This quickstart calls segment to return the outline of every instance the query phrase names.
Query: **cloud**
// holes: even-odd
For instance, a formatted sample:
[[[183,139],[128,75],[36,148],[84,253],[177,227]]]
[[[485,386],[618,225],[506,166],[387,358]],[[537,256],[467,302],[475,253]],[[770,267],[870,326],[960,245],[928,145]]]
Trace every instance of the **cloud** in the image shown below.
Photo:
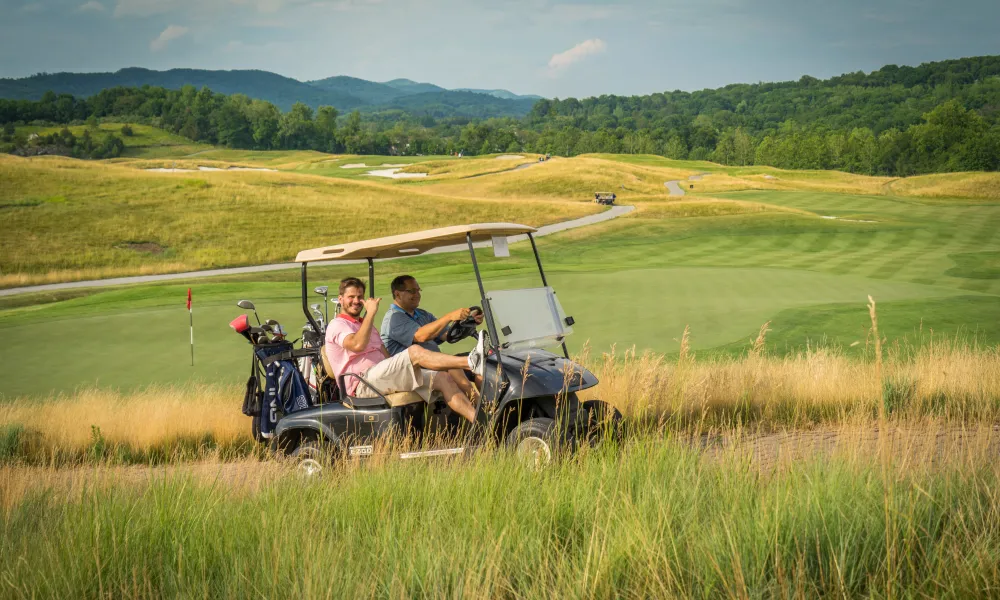
[[[164,49],[170,41],[182,37],[189,31],[188,28],[174,25],[169,26],[163,30],[157,38],[151,41],[150,46],[151,50],[155,51],[159,51]]]
[[[566,51],[553,55],[550,59],[548,64],[550,71],[555,72],[559,71],[591,55],[599,54],[605,52],[607,47],[606,43],[598,38],[587,40],[578,44]]]
[[[39,2],[32,2],[22,6],[21,11],[26,13],[39,12],[44,10],[44,6]]]
[[[79,6],[77,10],[79,12],[102,12],[106,9],[101,3],[96,0],[89,0],[89,1]]]

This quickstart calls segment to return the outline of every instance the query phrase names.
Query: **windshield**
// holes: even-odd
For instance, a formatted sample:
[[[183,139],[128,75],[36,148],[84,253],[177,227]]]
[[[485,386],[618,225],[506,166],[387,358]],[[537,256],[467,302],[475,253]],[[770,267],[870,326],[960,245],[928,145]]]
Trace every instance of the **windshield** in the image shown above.
[[[557,345],[562,342],[565,336],[572,333],[572,328],[566,321],[566,316],[552,287],[540,287],[520,289],[491,291],[486,294],[501,337],[501,344],[504,349],[516,350],[531,348],[543,348]]]

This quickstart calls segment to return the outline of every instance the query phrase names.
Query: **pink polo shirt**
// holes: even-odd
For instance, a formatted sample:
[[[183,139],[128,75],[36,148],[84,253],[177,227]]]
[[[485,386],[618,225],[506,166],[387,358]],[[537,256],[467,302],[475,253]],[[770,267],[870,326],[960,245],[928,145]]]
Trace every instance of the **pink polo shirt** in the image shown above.
[[[335,377],[348,373],[362,374],[374,365],[385,359],[383,352],[384,346],[378,331],[373,329],[367,346],[362,352],[353,352],[344,348],[343,344],[346,337],[359,331],[362,322],[342,312],[327,327],[325,338],[325,350]],[[345,394],[353,396],[358,384],[358,378],[347,378]]]

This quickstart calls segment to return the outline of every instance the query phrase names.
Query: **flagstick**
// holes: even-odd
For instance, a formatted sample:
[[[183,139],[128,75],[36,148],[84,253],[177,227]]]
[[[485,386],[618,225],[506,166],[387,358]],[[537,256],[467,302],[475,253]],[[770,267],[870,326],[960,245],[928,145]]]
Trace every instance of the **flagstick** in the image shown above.
[[[189,308],[190,328],[190,334],[191,356],[191,366],[194,367],[194,354],[193,331],[193,308]]]

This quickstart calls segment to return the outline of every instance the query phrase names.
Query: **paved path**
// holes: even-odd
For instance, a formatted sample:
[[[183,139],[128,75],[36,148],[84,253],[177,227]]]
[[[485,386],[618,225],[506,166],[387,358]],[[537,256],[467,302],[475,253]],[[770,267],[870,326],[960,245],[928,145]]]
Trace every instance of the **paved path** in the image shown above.
[[[300,262],[273,264],[208,270],[189,272],[143,276],[125,277],[21,287],[0,290],[0,297],[26,293],[94,287],[102,287],[175,280],[184,280],[225,275],[253,273],[300,268]],[[534,236],[539,237],[554,233],[607,221],[634,211],[635,206],[615,206],[606,211],[572,220],[539,227]],[[434,254],[467,251],[467,245],[462,244],[437,248],[423,254]],[[317,266],[340,264],[365,264],[364,259],[350,261],[323,261],[310,264]],[[527,240],[525,235],[509,237],[511,243]],[[488,247],[491,242],[478,242],[475,247]]]
[[[685,191],[679,185],[682,180],[673,180],[665,182],[665,185],[668,189],[671,196],[685,196]],[[689,181],[698,181],[702,179],[704,175],[709,173],[702,173],[700,174],[693,175],[688,178]]]

